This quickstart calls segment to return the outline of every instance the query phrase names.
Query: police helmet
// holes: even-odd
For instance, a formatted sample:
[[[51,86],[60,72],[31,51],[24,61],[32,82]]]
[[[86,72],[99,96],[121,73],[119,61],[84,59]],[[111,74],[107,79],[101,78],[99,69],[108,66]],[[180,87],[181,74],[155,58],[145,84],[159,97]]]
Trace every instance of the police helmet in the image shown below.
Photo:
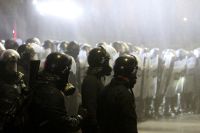
[[[5,63],[10,62],[17,62],[20,58],[20,56],[16,50],[10,49],[8,49],[4,51],[3,52],[1,55],[0,60]]]
[[[0,63],[2,64],[0,70],[1,68],[1,72],[9,74],[13,74],[17,72],[17,63],[20,58],[20,55],[16,52],[18,51],[11,49],[10,49],[3,51],[3,53],[1,55],[0,60],[1,62]]]
[[[88,63],[90,67],[102,67],[106,62],[107,61],[110,59],[110,55],[107,53],[105,49],[101,47],[96,47],[98,48],[92,48],[94,49],[90,50],[88,57]]]
[[[27,44],[19,46],[19,49],[18,47],[17,51],[22,59],[28,58],[29,59],[33,59],[36,54],[35,50],[33,48],[30,44]]]
[[[62,75],[69,72],[71,68],[72,61],[71,57],[65,54],[59,53],[60,52],[55,52],[50,54],[49,54],[46,59],[45,63],[44,70],[50,73],[58,75]]]
[[[70,41],[72,42],[68,42],[70,43],[68,44],[66,53],[70,55],[75,59],[78,57],[80,50],[80,44],[79,46],[78,42],[74,41]]]
[[[12,39],[7,39],[9,40],[6,40],[5,44],[5,48],[8,49],[12,49],[17,50],[17,49],[19,45],[16,41]]]
[[[68,42],[64,41],[62,42],[61,42],[59,47],[61,51],[65,52],[66,51],[67,51]]]
[[[34,43],[38,45],[42,44],[41,43],[39,39],[40,38],[34,37],[32,38],[30,38],[26,40],[26,44],[30,43]]]
[[[114,66],[114,75],[117,76],[122,76],[129,77],[134,75],[136,76],[137,71],[138,67],[138,63],[136,58],[135,56],[126,54],[126,55],[121,56],[116,59]]]

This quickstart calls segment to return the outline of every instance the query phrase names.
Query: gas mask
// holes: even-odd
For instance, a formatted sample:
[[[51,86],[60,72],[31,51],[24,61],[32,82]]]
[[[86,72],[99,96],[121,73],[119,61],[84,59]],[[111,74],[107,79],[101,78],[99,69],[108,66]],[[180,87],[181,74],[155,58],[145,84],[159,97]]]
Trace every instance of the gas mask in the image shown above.
[[[62,91],[65,96],[68,96],[73,95],[76,89],[72,84],[68,82],[69,75],[70,71],[69,72],[70,68],[66,67],[67,68],[63,70],[59,77],[60,77],[57,83],[57,86],[60,91]]]
[[[112,70],[111,66],[109,64],[109,59],[106,59],[103,65],[102,72],[103,75],[108,76],[111,74]]]
[[[133,88],[136,83],[137,79],[137,74],[138,66],[136,66],[130,74],[129,79],[130,88]]]
[[[64,94],[66,96],[68,96],[73,95],[76,89],[71,83],[66,83],[64,88],[61,90]]]

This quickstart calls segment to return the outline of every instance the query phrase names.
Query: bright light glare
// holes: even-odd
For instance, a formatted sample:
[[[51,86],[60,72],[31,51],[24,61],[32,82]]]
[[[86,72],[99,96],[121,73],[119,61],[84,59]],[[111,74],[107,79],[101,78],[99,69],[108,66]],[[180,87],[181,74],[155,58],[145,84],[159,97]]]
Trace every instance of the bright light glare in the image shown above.
[[[37,3],[36,7],[40,14],[43,15],[53,16],[69,19],[73,20],[76,19],[82,15],[83,11],[83,9],[77,4],[71,1],[50,1],[48,2],[41,2]]]
[[[184,17],[183,20],[185,22],[189,21],[188,20],[188,18]]]
[[[32,2],[35,6],[36,4],[37,6],[38,2],[37,0],[33,0]]]

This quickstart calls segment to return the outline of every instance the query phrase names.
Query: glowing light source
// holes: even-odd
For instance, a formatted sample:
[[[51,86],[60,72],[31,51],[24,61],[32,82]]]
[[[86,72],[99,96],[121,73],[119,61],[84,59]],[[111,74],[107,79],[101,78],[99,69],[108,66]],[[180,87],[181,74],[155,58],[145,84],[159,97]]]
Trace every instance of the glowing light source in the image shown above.
[[[35,6],[36,4],[37,6],[38,2],[37,0],[33,0],[32,2]]]
[[[188,20],[187,16],[186,18],[185,16],[183,19],[184,22],[187,22]]]
[[[69,19],[73,20],[76,19],[82,15],[83,11],[83,9],[76,3],[72,1],[68,0],[64,0],[57,2],[59,1],[53,0],[49,1],[45,1],[37,2],[37,0],[34,0],[36,4],[35,3],[36,8],[41,15],[53,16],[62,18]]]

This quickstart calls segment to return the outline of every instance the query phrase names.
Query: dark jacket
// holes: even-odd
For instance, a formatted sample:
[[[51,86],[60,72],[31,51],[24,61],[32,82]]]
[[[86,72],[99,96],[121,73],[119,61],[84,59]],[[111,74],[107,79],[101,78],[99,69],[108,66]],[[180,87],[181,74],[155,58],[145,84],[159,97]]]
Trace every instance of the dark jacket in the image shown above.
[[[137,133],[137,117],[135,109],[135,101],[133,92],[128,88],[128,82],[122,79],[118,78],[113,78],[109,85],[105,87],[99,96],[98,101],[98,105],[97,114],[98,122],[100,127],[100,131],[103,133]]]
[[[40,74],[39,78],[34,87],[31,105],[30,110],[30,112],[35,131],[36,132],[51,132],[66,133],[77,130],[81,127],[79,127],[80,122],[80,118],[76,116],[72,117],[67,114],[64,102],[64,97],[62,93],[57,87],[56,85],[57,77],[54,75],[48,74],[50,73],[42,72],[44,73]]]
[[[0,79],[0,133],[3,129],[5,133],[16,132],[16,133],[25,131],[24,130],[24,118],[25,110],[28,94],[28,88],[27,88],[25,83],[24,82],[24,76],[22,73],[18,72],[14,74],[10,75],[9,75],[5,72],[1,72]]]
[[[82,103],[83,107],[87,109],[88,113],[87,117],[84,122],[84,125],[97,125],[96,115],[97,103],[97,98],[101,89],[104,87],[103,83],[101,81],[101,76],[92,70],[89,69],[87,72],[87,74],[83,81],[81,88],[82,99]]]

